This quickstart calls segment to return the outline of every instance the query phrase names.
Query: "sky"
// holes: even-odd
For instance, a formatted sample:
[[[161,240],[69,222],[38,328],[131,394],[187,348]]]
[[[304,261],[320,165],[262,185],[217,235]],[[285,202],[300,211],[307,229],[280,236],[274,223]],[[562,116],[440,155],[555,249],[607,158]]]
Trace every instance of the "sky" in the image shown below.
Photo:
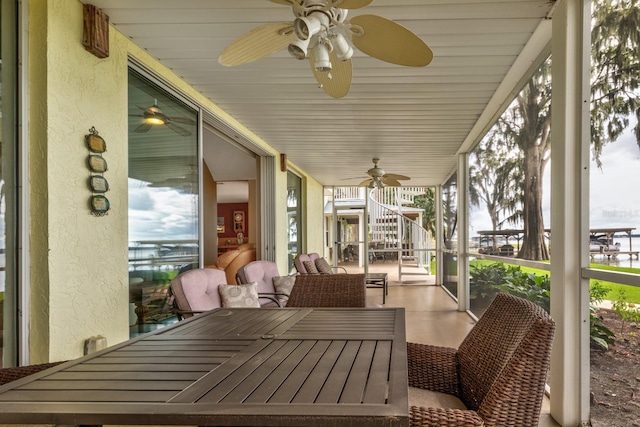
[[[146,183],[129,178],[129,242],[144,240],[198,240],[198,235],[196,219],[198,213],[197,196],[169,188],[160,188],[148,187]]]
[[[601,155],[602,168],[598,169],[594,161],[591,161],[590,182],[590,228],[636,228],[634,234],[640,234],[640,192],[638,176],[640,172],[640,150],[631,131],[627,130],[618,140],[605,146]],[[471,236],[477,235],[477,231],[486,230],[491,230],[491,224],[485,206],[471,208],[470,214]],[[543,212],[545,224],[545,228],[550,228],[550,163],[545,167],[545,175],[543,179]],[[510,225],[503,228],[518,228]]]

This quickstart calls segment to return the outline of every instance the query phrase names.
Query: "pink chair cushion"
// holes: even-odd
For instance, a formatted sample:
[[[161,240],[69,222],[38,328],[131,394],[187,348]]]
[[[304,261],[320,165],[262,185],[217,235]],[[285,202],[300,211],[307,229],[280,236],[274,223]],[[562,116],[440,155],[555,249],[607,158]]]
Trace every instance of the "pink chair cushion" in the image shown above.
[[[205,268],[189,270],[181,274],[172,280],[171,285],[178,307],[183,310],[204,311],[222,307],[218,288],[219,284],[226,284],[225,271],[214,269]]]
[[[295,257],[294,262],[297,271],[302,274],[309,274],[309,271],[305,268],[304,263],[305,261],[312,262],[315,266],[315,261],[321,257],[318,253],[311,253],[309,254],[300,254]]]
[[[256,282],[257,284],[258,293],[275,293],[275,289],[273,285],[273,278],[280,276],[275,262],[261,260],[257,260],[249,263],[242,267],[238,271],[238,278],[241,283],[247,283]]]

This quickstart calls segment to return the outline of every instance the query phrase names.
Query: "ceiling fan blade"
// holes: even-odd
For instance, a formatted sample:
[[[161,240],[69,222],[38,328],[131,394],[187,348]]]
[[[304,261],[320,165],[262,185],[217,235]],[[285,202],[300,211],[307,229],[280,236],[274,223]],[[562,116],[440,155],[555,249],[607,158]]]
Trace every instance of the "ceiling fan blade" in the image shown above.
[[[246,64],[261,59],[287,47],[293,41],[297,38],[293,29],[293,25],[290,23],[273,23],[260,26],[242,35],[225,48],[218,58],[219,63],[225,66],[236,66]]]
[[[360,15],[351,19],[350,23],[361,27],[364,31],[363,35],[354,34],[352,40],[353,44],[364,53],[380,60],[399,65],[420,67],[428,65],[433,60],[433,52],[420,38],[408,29],[393,21],[376,15]]]
[[[364,181],[357,185],[360,187],[367,187],[374,182],[373,181],[372,179],[371,179],[369,179]]]
[[[332,67],[332,71],[317,71],[314,66],[315,60],[315,50],[309,51],[309,62],[315,78],[318,83],[325,92],[330,96],[334,98],[341,98],[347,95],[350,89],[352,78],[352,64],[351,59],[340,61],[333,50],[330,54],[330,60]]]
[[[143,133],[147,132],[151,129],[152,125],[147,123],[143,123],[135,129],[135,132],[139,133]]]
[[[177,117],[172,117],[168,119],[172,122],[180,123],[184,124],[193,125],[195,124],[195,121],[191,119],[187,118]]]
[[[328,3],[332,3],[331,7],[335,7],[345,9],[357,9],[362,8],[369,5],[374,0],[333,0]],[[292,5],[294,0],[270,0],[271,2],[290,6]]]
[[[402,185],[399,181],[388,177],[387,175],[386,175],[381,178],[383,184],[386,186],[398,187]]]
[[[169,122],[168,122],[164,124],[170,129],[174,131],[182,136],[190,136],[191,134],[192,133],[185,129],[181,127],[173,124]]]
[[[405,175],[393,174],[386,174],[385,173],[384,178],[388,178],[394,180],[399,180],[397,181],[404,180],[410,180],[410,177],[404,176]]]

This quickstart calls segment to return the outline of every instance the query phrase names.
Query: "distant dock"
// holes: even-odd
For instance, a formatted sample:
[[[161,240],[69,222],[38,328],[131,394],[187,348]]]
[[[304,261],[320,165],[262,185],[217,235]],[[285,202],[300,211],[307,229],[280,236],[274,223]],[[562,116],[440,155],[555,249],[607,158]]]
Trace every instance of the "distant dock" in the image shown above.
[[[609,260],[613,259],[616,260],[618,255],[628,255],[637,259],[639,259],[639,251],[614,251],[605,250],[601,251],[591,251],[590,254],[591,259],[594,260],[596,256],[601,255]]]

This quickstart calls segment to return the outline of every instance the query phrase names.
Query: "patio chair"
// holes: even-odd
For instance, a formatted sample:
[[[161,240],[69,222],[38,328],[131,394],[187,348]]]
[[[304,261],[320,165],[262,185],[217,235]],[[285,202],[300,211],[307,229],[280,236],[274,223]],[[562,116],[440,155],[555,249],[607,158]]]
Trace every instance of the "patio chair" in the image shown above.
[[[468,334],[458,349],[411,343],[407,344],[410,393],[410,425],[415,426],[538,426],[539,418],[549,363],[555,323],[543,309],[527,300],[500,292],[495,298],[483,316]],[[417,398],[423,399],[419,406],[415,405]],[[411,387],[432,391],[427,393]]]
[[[218,285],[227,283],[226,278],[225,271],[211,268],[199,268],[186,271],[176,276],[170,283],[170,291],[171,295],[170,300],[173,306],[174,311],[180,320],[187,318],[199,313],[222,307],[222,304],[218,290]]]
[[[4,368],[0,369],[0,385],[2,385],[36,373],[41,371],[52,367],[65,362],[66,361],[61,361],[57,362],[54,362],[30,365],[25,366],[13,367]]]
[[[294,259],[294,264],[296,269],[299,274],[332,274],[338,272],[347,274],[347,270],[343,267],[337,267],[331,266],[317,253],[311,253],[307,254],[298,254]],[[310,267],[315,269],[311,271],[306,267],[311,263]]]
[[[317,275],[311,275],[301,275],[297,276],[287,303],[287,307],[366,307],[366,294],[365,274],[339,274]]]
[[[283,305],[277,297],[288,297],[286,295],[276,292],[273,281],[274,278],[281,277],[275,262],[263,260],[258,260],[249,263],[239,268],[236,275],[236,280],[238,284],[242,284],[256,282],[259,295],[260,295],[260,303],[262,307],[275,307]]]
[[[371,246],[370,251],[370,262],[375,262],[378,260],[382,260],[384,263],[386,260],[385,251],[384,253],[385,246],[383,242],[372,242],[370,246]]]

